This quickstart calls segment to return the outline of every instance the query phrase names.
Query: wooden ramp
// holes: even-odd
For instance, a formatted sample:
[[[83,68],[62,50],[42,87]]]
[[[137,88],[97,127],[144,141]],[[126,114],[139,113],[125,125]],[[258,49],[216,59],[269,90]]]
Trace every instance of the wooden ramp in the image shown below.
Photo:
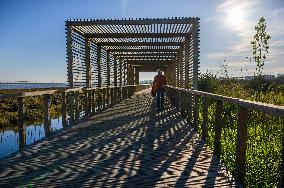
[[[0,161],[0,187],[26,186],[31,185],[37,187],[45,186],[56,187],[77,187],[81,186],[96,187],[169,187],[235,187],[235,183],[232,177],[225,172],[221,166],[219,161],[201,140],[191,126],[187,124],[178,111],[166,100],[165,108],[160,111],[156,111],[153,99],[148,90],[139,93],[106,110],[84,122],[62,131],[25,149],[9,158]]]

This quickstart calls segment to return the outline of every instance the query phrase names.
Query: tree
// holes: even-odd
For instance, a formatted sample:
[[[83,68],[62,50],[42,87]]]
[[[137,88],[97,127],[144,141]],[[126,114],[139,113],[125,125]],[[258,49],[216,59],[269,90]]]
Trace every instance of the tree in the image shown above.
[[[266,23],[265,18],[261,17],[257,25],[256,27],[255,25],[256,34],[255,34],[253,39],[251,42],[253,51],[252,52],[254,60],[255,61],[257,65],[256,70],[256,75],[259,83],[258,88],[257,98],[259,99],[261,90],[262,90],[263,85],[264,81],[263,76],[263,71],[265,63],[267,58],[268,52],[269,47],[268,42],[271,37],[267,34],[266,29]]]

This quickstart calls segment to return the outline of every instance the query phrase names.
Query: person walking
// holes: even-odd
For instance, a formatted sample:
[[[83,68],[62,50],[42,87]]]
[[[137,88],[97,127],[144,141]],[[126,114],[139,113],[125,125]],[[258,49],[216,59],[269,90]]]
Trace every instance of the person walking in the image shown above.
[[[165,87],[167,83],[166,77],[163,74],[162,76],[162,71],[160,70],[158,70],[158,76],[157,74],[154,78],[153,85],[153,87],[156,93],[157,105],[157,109],[159,110],[164,107],[164,99]]]

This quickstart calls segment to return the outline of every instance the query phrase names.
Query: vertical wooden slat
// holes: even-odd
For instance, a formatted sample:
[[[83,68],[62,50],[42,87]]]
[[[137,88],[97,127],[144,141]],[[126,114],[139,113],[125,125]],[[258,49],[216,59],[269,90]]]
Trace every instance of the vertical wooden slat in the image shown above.
[[[19,147],[22,148],[26,145],[26,133],[25,118],[26,114],[25,107],[25,98],[21,97],[18,97],[18,122],[19,138]]]
[[[193,124],[197,132],[198,132],[198,128],[199,124],[198,126],[199,111],[199,105],[198,107],[199,97],[197,95],[193,95],[194,99],[194,103],[193,114],[194,118],[193,116]]]
[[[202,107],[203,115],[203,121],[201,126],[202,132],[202,139],[206,141],[207,140],[208,130],[207,128],[208,124],[208,99],[205,97],[203,97],[202,100],[202,105],[203,109]]]
[[[101,87],[102,86],[102,82],[101,67],[101,46],[99,45],[97,45],[97,59],[98,73],[98,87]]]
[[[185,61],[185,88],[189,88],[189,68],[190,64],[189,60],[190,46],[190,36],[186,36],[188,37],[185,37],[185,55],[184,53],[185,59],[184,57]]]
[[[66,29],[67,39],[66,43],[67,47],[67,55],[68,71],[68,82],[69,88],[73,88],[73,62],[72,45],[72,37],[71,26],[67,25],[66,24]]]
[[[219,157],[220,157],[221,151],[221,133],[223,122],[222,116],[223,110],[223,102],[217,100],[216,105],[215,123],[215,130],[214,147],[214,154]]]
[[[123,74],[122,76],[123,72],[122,74],[123,70],[123,65],[121,60],[119,60],[119,70],[120,74],[119,72],[120,76],[120,78],[119,82],[120,80],[119,85],[122,86],[123,84]]]
[[[199,22],[199,18],[195,18],[197,19],[194,19],[192,27],[193,27],[192,31],[193,31],[192,37],[193,43],[193,89],[196,90],[198,89],[198,83],[199,65],[199,52],[200,54],[199,47],[199,29],[200,25]]]
[[[124,63],[124,84],[125,86],[128,82],[127,81],[128,78],[127,77],[127,68],[128,68],[126,63]]]
[[[245,108],[241,106],[238,115],[238,126],[237,130],[236,149],[236,159],[235,166],[236,178],[238,182],[242,185],[244,185],[245,181],[246,169],[246,150],[247,142],[246,144],[247,138],[247,133],[248,113],[248,109]]]
[[[110,80],[110,53],[108,50],[107,52],[106,66],[107,68],[107,79],[106,77],[107,81],[107,87],[109,87],[111,85]]]
[[[92,87],[91,80],[91,70],[90,55],[90,43],[88,38],[86,36],[85,41],[85,59],[84,59],[86,67],[86,86],[87,88],[91,88]]]
[[[67,116],[66,112],[67,108],[66,96],[66,92],[64,90],[61,95],[62,97],[61,109],[62,113],[62,126],[65,127],[67,126],[67,122],[66,120]]]
[[[118,69],[116,56],[114,59],[114,86],[117,86],[117,71]]]
[[[51,98],[50,94],[45,94],[44,96],[43,94],[44,106],[44,124],[45,134],[46,136],[50,134],[51,130],[51,117],[50,112],[51,102]]]

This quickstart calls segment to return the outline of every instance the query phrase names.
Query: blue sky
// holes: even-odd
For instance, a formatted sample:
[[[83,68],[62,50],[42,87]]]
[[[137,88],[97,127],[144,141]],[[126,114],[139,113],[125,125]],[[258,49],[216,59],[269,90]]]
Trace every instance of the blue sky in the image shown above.
[[[102,0],[1,0],[0,7],[0,81],[10,81],[25,80],[41,82],[52,82],[50,81],[62,82],[66,81],[66,74],[67,68],[66,64],[65,33],[64,27],[66,19],[119,18],[156,17],[162,18],[165,17],[201,17],[201,72],[205,72],[208,70],[214,73],[220,73],[220,67],[225,57],[229,72],[232,76],[247,75],[252,74],[255,68],[255,63],[251,63],[244,57],[251,56],[251,49],[250,42],[255,32],[254,27],[261,16],[264,16],[267,21],[267,31],[272,37],[270,44],[270,54],[264,69],[265,73],[271,74],[284,73],[284,0],[278,0],[197,0]],[[152,74],[142,74],[140,79],[151,79]]]

